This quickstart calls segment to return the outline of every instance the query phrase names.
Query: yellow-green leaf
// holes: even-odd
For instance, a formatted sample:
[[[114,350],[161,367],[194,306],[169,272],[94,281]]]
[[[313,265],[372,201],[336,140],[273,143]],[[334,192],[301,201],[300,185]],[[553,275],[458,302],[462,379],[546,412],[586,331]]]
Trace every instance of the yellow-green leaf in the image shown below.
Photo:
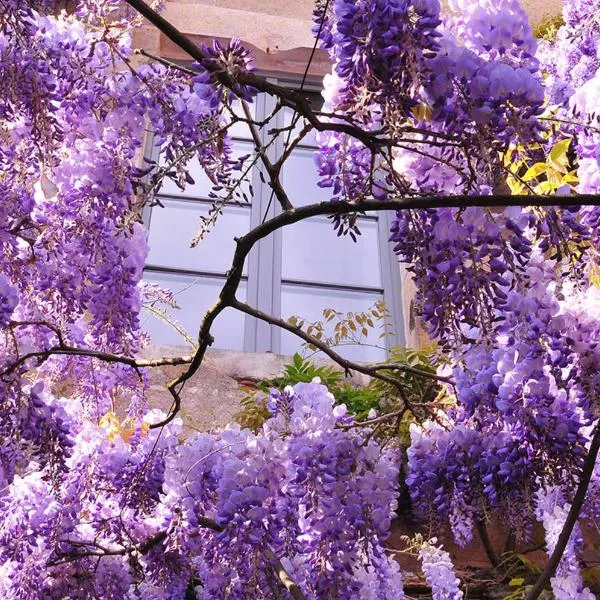
[[[562,183],[578,183],[578,180],[579,181],[577,176],[576,171],[570,171],[566,173],[565,173],[562,178]]]
[[[525,193],[525,185],[513,178],[509,178],[508,181],[509,188],[511,192],[512,195],[521,195],[521,194]]]
[[[547,164],[543,162],[538,162],[531,166],[522,177],[522,181],[530,181],[531,179],[539,177],[541,174],[545,173],[547,168]]]
[[[535,189],[536,193],[543,194],[548,194],[553,192],[557,189],[557,185],[549,181],[545,181],[538,184]]]
[[[590,271],[589,276],[589,277],[591,284],[595,286],[600,288],[600,270],[595,264]]]
[[[555,144],[550,153],[549,157],[549,161],[560,167],[565,168],[567,167],[568,163],[567,151],[571,142],[571,138],[567,138],[562,140]]]

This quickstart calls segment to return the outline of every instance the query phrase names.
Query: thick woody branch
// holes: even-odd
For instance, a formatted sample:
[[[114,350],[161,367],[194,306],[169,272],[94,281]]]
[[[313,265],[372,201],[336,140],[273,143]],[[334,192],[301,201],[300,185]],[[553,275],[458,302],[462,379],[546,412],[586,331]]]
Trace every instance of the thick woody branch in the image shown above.
[[[584,463],[578,487],[566,519],[553,552],[541,575],[539,577],[534,586],[527,595],[526,600],[536,600],[540,595],[554,574],[564,553],[574,527],[579,517],[587,492],[594,469],[600,445],[600,423],[596,423],[594,433],[589,450]]]
[[[281,228],[315,216],[324,215],[337,215],[375,212],[389,210],[427,209],[449,207],[465,207],[474,206],[487,207],[520,205],[525,206],[551,206],[579,204],[600,204],[600,196],[592,195],[581,195],[574,198],[554,196],[523,196],[500,195],[479,196],[462,195],[456,196],[421,197],[407,197],[389,200],[366,201],[358,204],[346,201],[311,204],[285,211],[266,221],[238,239],[231,267],[224,285],[217,300],[204,316],[198,333],[198,347],[186,371],[166,386],[173,397],[173,406],[166,419],[151,426],[157,428],[169,423],[178,413],[181,403],[178,387],[183,384],[197,372],[204,358],[207,349],[214,341],[211,331],[212,325],[221,312],[236,302],[236,293],[240,283],[245,261],[249,253],[256,243]],[[388,376],[387,381],[396,385],[396,380]],[[384,375],[379,374],[379,379],[386,380]]]
[[[479,206],[486,207],[519,205],[524,206],[570,206],[575,202],[579,204],[600,205],[600,195],[580,195],[575,197],[523,195],[519,196],[503,195],[472,196],[407,197],[387,200],[368,201],[357,204],[343,201],[333,203],[325,202],[303,206],[285,211],[266,221],[238,239],[234,257],[224,285],[217,300],[204,316],[198,333],[198,347],[193,356],[145,360],[85,349],[67,347],[60,344],[47,350],[27,354],[19,358],[0,374],[4,377],[28,359],[35,357],[45,359],[53,354],[65,354],[87,356],[107,362],[118,362],[136,368],[188,364],[188,369],[167,386],[173,398],[173,406],[166,419],[151,426],[157,428],[163,426],[172,420],[179,411],[181,399],[177,388],[194,375],[200,367],[207,349],[213,342],[211,331],[214,321],[223,310],[236,302],[236,293],[240,283],[246,258],[256,243],[281,228],[315,216],[376,212],[386,210],[400,210]],[[396,379],[379,374],[378,378],[396,385]],[[385,367],[379,365],[373,370],[374,374]],[[346,368],[342,358],[341,366]],[[438,375],[437,380],[444,381]]]
[[[483,520],[477,521],[477,530],[478,532],[485,551],[492,566],[496,568],[501,563],[494,548],[489,535],[486,524]]]

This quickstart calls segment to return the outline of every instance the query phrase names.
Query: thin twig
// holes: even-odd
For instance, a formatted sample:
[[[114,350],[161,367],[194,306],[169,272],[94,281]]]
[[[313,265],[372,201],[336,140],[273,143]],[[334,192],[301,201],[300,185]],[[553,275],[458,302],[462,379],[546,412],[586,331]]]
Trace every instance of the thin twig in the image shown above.
[[[488,532],[487,527],[484,521],[480,520],[476,523],[477,530],[487,556],[490,561],[491,565],[495,568],[501,563],[492,544]]]
[[[271,189],[275,195],[283,211],[290,210],[294,208],[287,194],[280,181],[280,176],[281,164],[274,165],[267,156],[266,149],[262,147],[259,130],[253,123],[248,122],[248,126],[253,139],[256,151],[262,162],[264,167],[267,172]],[[251,122],[251,114],[247,102],[243,100],[242,105],[246,119]]]

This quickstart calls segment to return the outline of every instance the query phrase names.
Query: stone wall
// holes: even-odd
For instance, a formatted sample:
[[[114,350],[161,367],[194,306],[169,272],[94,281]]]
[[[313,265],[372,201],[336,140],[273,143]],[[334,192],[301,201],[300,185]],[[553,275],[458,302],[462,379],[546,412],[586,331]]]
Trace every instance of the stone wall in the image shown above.
[[[223,427],[232,422],[235,414],[240,408],[240,402],[245,394],[243,388],[251,386],[258,381],[282,375],[284,365],[291,361],[290,357],[272,353],[256,353],[209,349],[199,370],[185,385],[181,394],[182,403],[180,415],[183,419],[186,433],[195,430],[206,431]],[[173,398],[166,388],[167,384],[178,376],[186,368],[182,366],[164,366],[153,369],[149,394],[150,406],[168,412]],[[144,352],[144,358],[172,357],[189,355],[190,349],[185,347],[153,345]],[[347,380],[362,386],[367,383],[367,378],[358,373]],[[315,360],[321,364],[334,364],[325,360]]]

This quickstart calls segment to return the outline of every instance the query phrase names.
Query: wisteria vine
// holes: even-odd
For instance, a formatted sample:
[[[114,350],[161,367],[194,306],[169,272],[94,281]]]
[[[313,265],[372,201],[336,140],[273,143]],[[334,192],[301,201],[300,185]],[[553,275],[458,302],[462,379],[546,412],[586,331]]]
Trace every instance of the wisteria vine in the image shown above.
[[[414,513],[428,533],[450,531],[458,545],[466,545],[490,514],[504,518],[520,542],[528,541],[537,520],[544,526],[548,553],[554,552],[579,482],[598,411],[600,280],[597,247],[600,219],[597,205],[580,206],[578,195],[600,193],[600,18],[593,1],[567,0],[557,38],[538,43],[518,0],[453,0],[445,13],[437,0],[317,0],[314,13],[317,41],[331,58],[332,72],[324,78],[324,109],[317,114],[301,94],[273,84],[254,71],[250,54],[238,40],[198,47],[167,28],[193,55],[190,68],[138,57],[130,40],[142,14],[164,27],[154,11],[160,3],[109,0],[72,2],[0,0],[0,583],[2,597],[18,599],[67,598],[150,599],[227,598],[403,599],[404,576],[385,546],[398,505],[401,472],[405,475]],[[140,282],[148,249],[141,211],[168,177],[181,187],[191,182],[191,164],[197,163],[214,185],[214,197],[226,204],[254,158],[233,158],[229,129],[237,121],[230,110],[234,99],[250,104],[261,91],[278,96],[278,106],[292,106],[317,133],[316,168],[322,187],[331,189],[331,211],[337,232],[355,234],[360,211],[397,208],[389,240],[416,283],[415,307],[449,372],[437,374],[453,406],[412,424],[408,451],[378,439],[374,421],[362,425],[317,381],[271,392],[268,419],[258,434],[234,426],[181,440],[180,386],[196,372],[212,339],[211,325],[225,307],[230,306],[319,344],[306,333],[235,299],[245,258],[258,240],[284,226],[324,211],[323,205],[297,211],[282,190],[281,161],[266,164],[283,213],[242,237],[221,295],[202,323],[195,355],[178,362],[190,365],[169,387],[175,401],[169,416],[148,408],[149,366],[178,363],[136,359],[148,340],[139,319],[142,302],[174,302],[168,292]],[[417,552],[434,599],[464,597],[448,553],[432,538]],[[593,598],[579,571],[581,528],[576,525],[551,583],[556,598]],[[347,370],[354,367],[397,387],[404,413],[412,408],[398,381],[380,370],[351,363],[328,351]],[[595,523],[599,513],[598,472],[594,471],[580,519]],[[555,198],[506,202],[512,179],[532,194],[538,184]],[[160,161],[142,158],[147,129],[151,129]],[[542,181],[530,163],[554,165]]]

